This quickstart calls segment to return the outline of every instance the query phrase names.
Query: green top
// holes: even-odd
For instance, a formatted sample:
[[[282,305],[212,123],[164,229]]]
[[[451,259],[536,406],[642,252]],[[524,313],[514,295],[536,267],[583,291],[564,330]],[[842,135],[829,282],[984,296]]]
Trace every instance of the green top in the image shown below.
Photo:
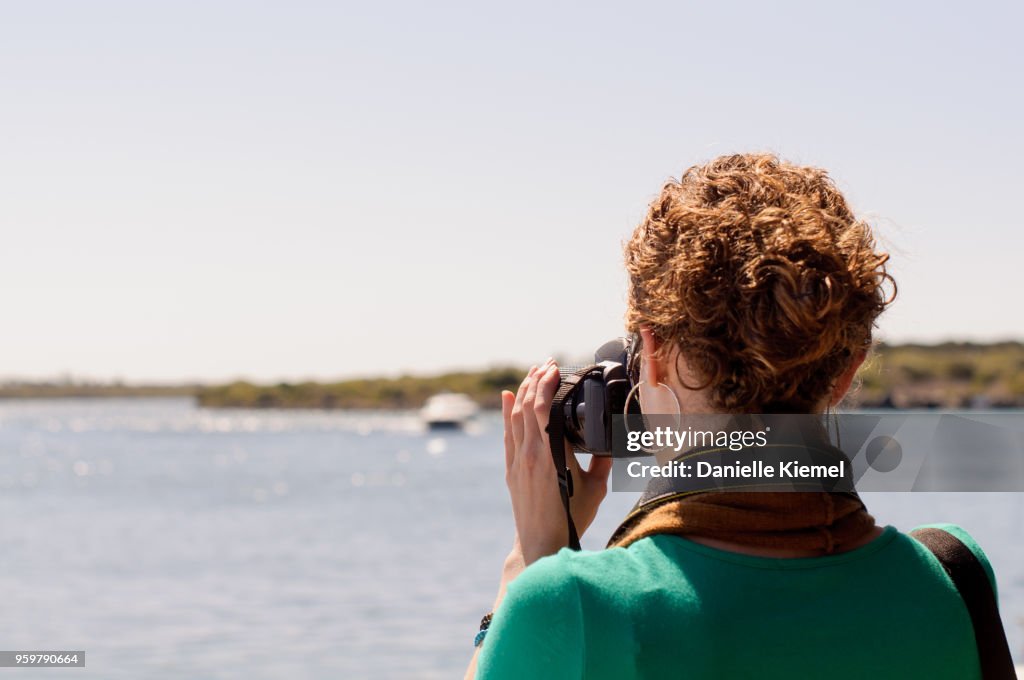
[[[955,588],[935,557],[920,543],[888,526],[878,538],[860,548],[834,556],[788,559],[747,556],[707,547],[674,535],[655,535],[623,547],[594,552],[563,551],[534,563],[510,584],[479,653],[477,678],[629,679],[634,678],[848,678],[880,680],[891,678],[980,678],[980,673],[971,620]],[[935,523],[964,542],[981,561],[994,585],[995,579],[985,554],[963,528]]]

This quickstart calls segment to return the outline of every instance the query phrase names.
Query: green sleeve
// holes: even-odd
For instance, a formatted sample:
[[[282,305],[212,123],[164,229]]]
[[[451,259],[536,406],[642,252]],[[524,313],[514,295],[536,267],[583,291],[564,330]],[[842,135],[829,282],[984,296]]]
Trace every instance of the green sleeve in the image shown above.
[[[582,677],[584,646],[581,605],[578,586],[568,567],[568,557],[564,552],[557,555],[541,559],[529,567],[509,585],[504,599],[495,613],[490,627],[480,649],[476,676],[477,680],[517,679],[525,678],[569,680]]]
[[[994,571],[987,557],[980,546],[968,532],[958,525],[945,523],[937,523],[920,526],[916,528],[934,528],[943,530],[951,534],[967,546],[982,565],[990,581],[995,596],[998,603],[998,590]]]

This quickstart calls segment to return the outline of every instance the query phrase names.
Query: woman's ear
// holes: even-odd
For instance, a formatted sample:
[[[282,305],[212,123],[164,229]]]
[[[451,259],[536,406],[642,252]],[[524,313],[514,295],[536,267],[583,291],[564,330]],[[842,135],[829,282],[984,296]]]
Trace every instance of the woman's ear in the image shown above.
[[[839,377],[836,381],[829,399],[829,405],[834,407],[843,399],[850,388],[856,373],[865,360],[867,355],[866,351],[861,351],[854,355],[848,367]]]
[[[662,378],[656,355],[660,347],[657,340],[649,327],[643,326],[638,330],[642,341],[641,352],[640,378],[648,384],[652,386],[658,385]]]

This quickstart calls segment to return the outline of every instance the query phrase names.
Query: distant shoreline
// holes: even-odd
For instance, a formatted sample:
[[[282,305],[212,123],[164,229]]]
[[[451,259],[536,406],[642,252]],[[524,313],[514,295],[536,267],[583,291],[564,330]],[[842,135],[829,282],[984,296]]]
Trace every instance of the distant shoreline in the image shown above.
[[[80,398],[196,397],[202,387],[194,384],[170,385],[130,385],[99,383],[19,382],[0,384],[0,399],[45,399]]]
[[[0,399],[73,398],[193,397],[201,407],[214,408],[353,409],[416,409],[432,394],[444,391],[466,393],[483,408],[500,408],[500,391],[517,387],[526,369],[508,366],[475,371],[466,371],[427,376],[265,384],[243,381],[214,385],[185,384],[171,385],[129,385],[120,383],[24,382],[0,384]],[[856,408],[1024,408],[1024,342],[1004,342],[988,344],[963,343],[880,345],[858,373],[858,384],[849,403]]]

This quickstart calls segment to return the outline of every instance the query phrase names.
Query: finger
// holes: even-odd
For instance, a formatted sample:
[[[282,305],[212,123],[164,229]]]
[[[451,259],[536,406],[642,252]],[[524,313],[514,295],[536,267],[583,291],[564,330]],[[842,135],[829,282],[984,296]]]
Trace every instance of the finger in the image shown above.
[[[534,409],[539,379],[543,372],[539,370],[531,374],[522,405],[524,425],[524,442],[536,441],[540,439],[540,434]]]
[[[510,469],[514,460],[515,450],[515,444],[513,434],[512,415],[512,411],[515,401],[515,395],[510,391],[504,389],[501,393],[502,413],[504,425],[504,442],[506,471]]]
[[[558,368],[550,359],[547,370],[541,377],[538,382],[537,394],[534,401],[534,410],[541,437],[546,444],[548,442],[547,429],[550,419],[551,404],[559,385],[560,378]]]
[[[524,436],[523,400],[525,396],[527,387],[537,367],[532,367],[518,389],[513,407],[511,412],[513,429],[513,440],[516,448],[521,446]]]
[[[576,455],[567,456],[567,465],[576,483],[581,487],[586,486],[590,495],[599,490],[605,491],[607,487],[607,482],[612,466],[612,458],[608,456],[598,456],[591,454],[586,470],[581,466]]]
[[[608,480],[612,467],[613,462],[611,457],[603,456],[592,456],[586,472],[581,473],[581,482],[587,489],[587,495],[593,498],[603,498],[607,492]]]
[[[584,475],[588,483],[597,484],[606,484],[613,465],[613,459],[609,456],[593,456]]]

